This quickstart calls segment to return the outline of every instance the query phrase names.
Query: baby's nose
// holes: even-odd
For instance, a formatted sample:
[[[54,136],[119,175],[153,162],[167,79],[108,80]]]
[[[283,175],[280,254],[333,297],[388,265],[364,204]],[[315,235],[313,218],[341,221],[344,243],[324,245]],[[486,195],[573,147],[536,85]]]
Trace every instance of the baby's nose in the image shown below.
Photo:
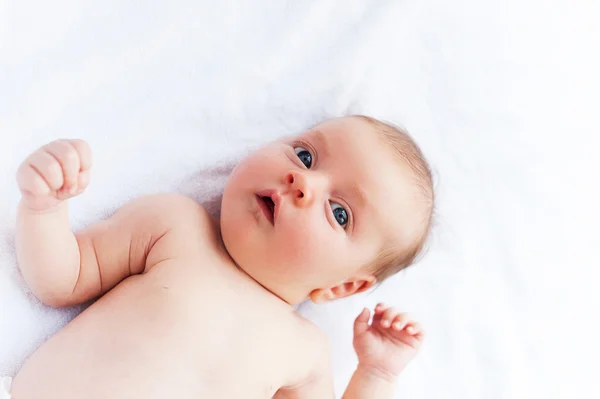
[[[290,193],[294,202],[298,206],[307,206],[311,205],[315,198],[318,187],[315,183],[315,179],[309,178],[306,174],[295,171],[289,171],[285,178]]]

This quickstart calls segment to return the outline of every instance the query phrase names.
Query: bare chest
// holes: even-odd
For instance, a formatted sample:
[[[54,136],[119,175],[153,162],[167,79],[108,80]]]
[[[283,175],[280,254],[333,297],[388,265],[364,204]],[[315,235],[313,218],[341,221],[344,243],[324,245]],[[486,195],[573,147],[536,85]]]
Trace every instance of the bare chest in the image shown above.
[[[99,300],[43,345],[28,361],[15,380],[15,398],[39,397],[27,380],[37,379],[36,386],[46,394],[56,391],[56,397],[71,398],[79,397],[148,398],[172,396],[184,398],[230,398],[234,397],[269,398],[294,374],[299,366],[294,360],[299,333],[296,317],[288,307],[276,302],[235,274],[236,270],[227,265],[214,265],[215,260],[198,258],[182,265],[180,260],[165,261],[146,274],[129,278]]]

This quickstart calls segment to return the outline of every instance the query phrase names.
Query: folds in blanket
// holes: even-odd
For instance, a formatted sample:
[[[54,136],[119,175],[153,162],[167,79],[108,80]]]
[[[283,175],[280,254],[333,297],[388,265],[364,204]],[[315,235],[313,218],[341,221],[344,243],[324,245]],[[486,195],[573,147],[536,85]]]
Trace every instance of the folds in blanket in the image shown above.
[[[177,188],[177,191],[192,198],[199,203],[214,217],[218,217],[220,213],[222,195],[226,182],[234,167],[237,161],[228,161],[221,164],[208,168],[203,169],[192,174],[183,180]]]

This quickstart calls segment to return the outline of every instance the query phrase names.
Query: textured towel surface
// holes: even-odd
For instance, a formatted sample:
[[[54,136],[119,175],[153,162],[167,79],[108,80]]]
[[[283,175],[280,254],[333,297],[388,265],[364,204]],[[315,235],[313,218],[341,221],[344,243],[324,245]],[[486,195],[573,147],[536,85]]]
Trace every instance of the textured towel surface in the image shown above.
[[[592,294],[598,280],[598,150],[599,146],[598,5],[596,0],[518,1],[459,0],[347,1],[179,1],[161,2],[0,0],[0,375],[14,375],[24,358],[79,311],[44,308],[29,294],[17,270],[14,253],[14,217],[19,197],[13,174],[24,156],[38,146],[58,137],[80,137],[89,141],[96,157],[91,186],[83,196],[72,201],[71,216],[75,229],[98,220],[138,194],[172,190],[187,193],[217,209],[220,190],[233,164],[250,149],[282,135],[297,132],[324,118],[350,113],[365,113],[402,124],[412,132],[436,169],[438,196],[437,222],[430,251],[420,264],[371,293],[324,306],[302,305],[301,311],[325,329],[332,339],[337,394],[341,393],[356,363],[351,344],[352,320],[362,307],[384,301],[415,313],[429,332],[422,352],[401,378],[397,398],[600,398],[598,383],[598,297]]]

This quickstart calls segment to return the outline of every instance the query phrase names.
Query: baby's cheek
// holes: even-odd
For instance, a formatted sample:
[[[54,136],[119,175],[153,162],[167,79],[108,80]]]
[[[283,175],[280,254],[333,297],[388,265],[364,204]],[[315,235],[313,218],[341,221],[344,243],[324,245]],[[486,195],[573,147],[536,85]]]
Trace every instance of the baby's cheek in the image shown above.
[[[288,260],[289,267],[307,272],[317,272],[339,263],[342,252],[337,239],[316,229],[312,229],[306,225],[302,228],[294,229],[280,236],[281,239],[279,247],[283,254]]]

